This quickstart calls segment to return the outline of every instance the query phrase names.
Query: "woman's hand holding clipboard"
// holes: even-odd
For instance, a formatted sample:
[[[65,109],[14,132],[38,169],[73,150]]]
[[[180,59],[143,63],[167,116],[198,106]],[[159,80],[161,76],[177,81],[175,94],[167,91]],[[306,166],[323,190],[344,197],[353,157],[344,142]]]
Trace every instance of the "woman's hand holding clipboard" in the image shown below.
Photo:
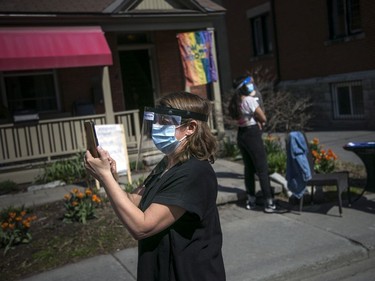
[[[87,150],[89,150],[91,154],[94,158],[100,158],[99,154],[98,153],[97,148],[99,144],[95,129],[95,125],[93,121],[86,121],[85,120],[84,125],[86,136]],[[119,179],[117,171],[114,171],[111,169],[112,174],[116,181]],[[116,163],[114,163],[114,166],[116,166]]]

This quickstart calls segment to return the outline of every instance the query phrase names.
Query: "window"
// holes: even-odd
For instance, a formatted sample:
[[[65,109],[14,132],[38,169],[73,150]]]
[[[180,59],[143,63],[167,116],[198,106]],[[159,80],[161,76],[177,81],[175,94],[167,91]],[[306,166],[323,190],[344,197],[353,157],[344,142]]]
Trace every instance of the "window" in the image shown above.
[[[334,117],[340,119],[349,119],[364,118],[364,107],[362,86],[361,82],[357,81],[358,82],[348,82],[333,84],[332,87],[334,107]]]
[[[330,25],[330,39],[336,39],[341,38],[357,34],[362,32],[359,0],[328,0],[329,19]]]
[[[8,110],[11,113],[15,111],[26,110],[30,110],[38,112],[49,112],[58,111],[59,107],[57,99],[55,84],[55,77],[53,71],[48,71],[44,72],[15,73],[3,74],[3,87],[5,94],[5,99]]]
[[[272,52],[272,45],[270,23],[270,17],[268,13],[252,18],[251,19],[252,37],[253,41],[254,55],[257,56],[264,55]]]

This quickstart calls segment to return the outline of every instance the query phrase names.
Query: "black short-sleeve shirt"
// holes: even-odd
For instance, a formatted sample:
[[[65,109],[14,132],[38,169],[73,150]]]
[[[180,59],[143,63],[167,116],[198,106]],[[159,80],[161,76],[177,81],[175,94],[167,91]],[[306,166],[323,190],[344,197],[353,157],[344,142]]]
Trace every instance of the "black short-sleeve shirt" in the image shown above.
[[[146,189],[139,207],[144,211],[153,203],[168,205],[174,205],[184,208],[186,211],[184,215],[172,225],[163,231],[155,235],[139,241],[138,269],[137,273],[139,281],[150,281],[154,280],[167,281],[177,280],[182,281],[221,281],[225,280],[225,273],[221,249],[222,245],[222,234],[216,202],[217,192],[217,181],[215,172],[208,161],[201,161],[193,157],[187,161],[174,166],[162,176],[157,173],[147,180]]]

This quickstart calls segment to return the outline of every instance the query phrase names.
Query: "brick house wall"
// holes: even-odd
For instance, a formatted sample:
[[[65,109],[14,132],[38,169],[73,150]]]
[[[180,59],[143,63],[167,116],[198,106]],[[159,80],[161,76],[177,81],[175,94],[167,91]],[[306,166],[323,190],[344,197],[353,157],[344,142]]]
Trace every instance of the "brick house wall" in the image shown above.
[[[307,95],[313,99],[315,116],[310,127],[317,130],[348,129],[375,129],[375,113],[373,109],[375,105],[375,55],[373,51],[375,47],[375,18],[373,14],[375,2],[368,0],[360,0],[360,10],[363,33],[359,35],[349,37],[339,40],[330,40],[329,27],[329,20],[327,0],[312,0],[300,1],[296,0],[274,1],[263,1],[259,0],[245,1],[233,1],[225,0],[223,5],[227,10],[226,19],[232,78],[241,75],[245,71],[261,68],[270,70],[278,78],[279,86],[297,95]],[[339,119],[334,116],[334,103],[332,89],[334,83],[361,81],[364,105],[364,116],[356,119]],[[264,11],[268,7],[270,21],[273,51],[269,54],[256,57],[254,54],[249,16],[253,11]]]
[[[373,86],[375,82],[375,53],[371,50],[375,49],[375,19],[372,14],[375,7],[375,2],[368,0],[360,1],[360,9],[363,33],[359,35],[336,40],[329,40],[329,18],[327,8],[327,1],[305,1],[289,0],[282,3],[275,1],[275,11],[278,41],[280,77],[281,85],[286,89],[298,95],[309,95],[314,103],[314,118],[311,123],[312,128],[320,130],[343,130],[347,129],[366,130],[375,130],[375,115],[373,109],[375,105],[375,90]],[[333,83],[360,81],[363,89],[364,111],[364,117],[356,119],[342,119],[334,117],[334,101],[331,87]]]
[[[275,56],[271,55],[265,56],[260,60],[254,57],[253,44],[251,39],[252,35],[251,27],[249,19],[246,14],[247,11],[255,7],[270,2],[265,0],[245,1],[235,1],[225,0],[222,5],[227,9],[226,18],[228,44],[230,56],[231,78],[233,79],[239,76],[243,75],[247,72],[259,67],[266,68],[275,73]]]
[[[184,81],[184,77],[182,65],[176,37],[177,31],[162,31],[154,33],[155,52],[156,56],[154,63],[157,63],[156,67],[158,76],[159,76],[160,94],[162,95],[166,93],[183,90],[185,88]]]
[[[368,0],[364,0],[360,1],[362,25],[364,34],[363,38],[354,39],[346,42],[340,41],[329,41],[329,28],[327,9],[327,1],[323,0],[318,1],[310,0],[303,1],[293,0],[275,1],[276,18],[280,63],[281,80],[287,80],[304,79],[312,77],[321,77],[344,73],[370,70],[375,69],[375,52],[373,52],[375,45],[375,18],[372,13],[375,9],[375,2]]]

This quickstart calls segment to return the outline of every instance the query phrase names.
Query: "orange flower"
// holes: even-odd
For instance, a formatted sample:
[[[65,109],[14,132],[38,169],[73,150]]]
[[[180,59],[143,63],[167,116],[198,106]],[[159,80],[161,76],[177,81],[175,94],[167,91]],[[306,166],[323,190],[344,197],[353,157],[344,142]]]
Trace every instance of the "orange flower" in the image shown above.
[[[74,207],[78,205],[78,202],[77,201],[73,201],[71,205]]]
[[[17,216],[15,219],[17,222],[22,221],[22,217],[21,216]]]
[[[329,149],[327,154],[329,155],[330,159],[336,160],[337,158],[336,154],[330,149]]]
[[[30,228],[30,221],[26,220],[25,219],[22,223],[25,228]]]
[[[80,200],[81,199],[84,197],[84,193],[80,192],[77,194],[77,196]]]
[[[10,225],[6,222],[3,222],[1,225],[2,229],[5,230],[6,230],[6,228]]]
[[[75,188],[71,191],[75,194],[76,194],[80,191],[76,188]]]
[[[17,215],[16,212],[10,212],[8,215],[11,220],[13,220],[16,216]]]
[[[313,142],[314,145],[318,145],[319,143],[319,139],[317,138],[313,138],[312,144]]]
[[[65,194],[64,197],[64,199],[68,201],[68,199],[69,201],[71,197],[70,194]]]
[[[92,190],[89,188],[87,188],[85,192],[86,194],[86,196],[91,196],[92,194]]]
[[[101,201],[101,200],[95,193],[92,197],[92,201],[98,203],[102,202]]]
[[[20,214],[22,215],[20,216],[25,216],[27,212],[24,210],[23,211],[22,210]]]
[[[9,224],[8,226],[10,230],[14,230],[15,226],[14,222],[13,224]]]

